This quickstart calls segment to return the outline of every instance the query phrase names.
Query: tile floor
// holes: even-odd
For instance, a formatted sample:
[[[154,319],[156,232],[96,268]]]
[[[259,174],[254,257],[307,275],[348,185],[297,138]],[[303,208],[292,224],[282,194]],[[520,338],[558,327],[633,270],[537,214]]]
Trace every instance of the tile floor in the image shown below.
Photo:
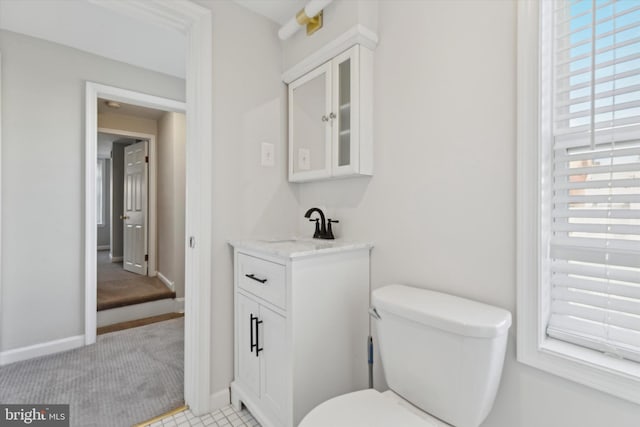
[[[150,427],[260,427],[260,425],[244,407],[241,411],[236,411],[232,406],[228,406],[199,417],[194,416],[188,408],[184,411],[167,417],[150,425]]]

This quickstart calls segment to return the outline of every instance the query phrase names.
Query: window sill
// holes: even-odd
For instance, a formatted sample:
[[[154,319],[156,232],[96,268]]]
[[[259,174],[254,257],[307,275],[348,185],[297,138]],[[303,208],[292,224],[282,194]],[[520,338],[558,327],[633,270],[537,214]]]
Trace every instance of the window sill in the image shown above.
[[[640,363],[617,358],[592,350],[551,338],[545,338],[538,349],[519,351],[518,360],[523,363],[559,376],[636,403],[640,405]]]

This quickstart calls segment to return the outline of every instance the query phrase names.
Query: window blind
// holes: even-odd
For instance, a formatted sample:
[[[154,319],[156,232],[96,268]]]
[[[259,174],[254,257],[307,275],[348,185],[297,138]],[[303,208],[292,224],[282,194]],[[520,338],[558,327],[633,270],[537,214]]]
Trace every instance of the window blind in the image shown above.
[[[636,0],[621,1],[607,0],[556,0],[552,16],[553,46],[548,67],[552,81],[542,83],[551,85],[552,183],[549,257],[550,305],[547,334],[555,338],[624,358],[640,362],[640,3]]]

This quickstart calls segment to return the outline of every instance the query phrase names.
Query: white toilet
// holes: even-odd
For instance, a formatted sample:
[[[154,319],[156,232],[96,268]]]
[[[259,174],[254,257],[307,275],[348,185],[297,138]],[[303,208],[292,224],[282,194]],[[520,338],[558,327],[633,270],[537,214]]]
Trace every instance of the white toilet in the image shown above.
[[[372,304],[380,319],[376,320],[380,358],[390,390],[383,393],[370,389],[350,393],[328,400],[315,408],[300,422],[299,427],[417,427],[436,426],[477,427],[482,423],[492,408],[500,381],[507,343],[507,333],[511,323],[511,314],[507,310],[442,293],[395,284],[375,290],[372,294]]]

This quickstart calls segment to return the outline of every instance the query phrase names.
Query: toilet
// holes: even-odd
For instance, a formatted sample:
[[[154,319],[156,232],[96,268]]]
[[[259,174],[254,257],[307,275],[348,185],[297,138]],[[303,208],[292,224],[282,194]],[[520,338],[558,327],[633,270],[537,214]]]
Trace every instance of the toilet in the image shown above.
[[[478,427],[491,411],[500,382],[512,313],[501,308],[438,292],[393,283],[372,292],[372,310],[376,317],[379,357],[390,390],[381,393],[371,388],[339,396],[320,404],[306,415],[298,427],[439,427],[451,425],[457,427]]]

